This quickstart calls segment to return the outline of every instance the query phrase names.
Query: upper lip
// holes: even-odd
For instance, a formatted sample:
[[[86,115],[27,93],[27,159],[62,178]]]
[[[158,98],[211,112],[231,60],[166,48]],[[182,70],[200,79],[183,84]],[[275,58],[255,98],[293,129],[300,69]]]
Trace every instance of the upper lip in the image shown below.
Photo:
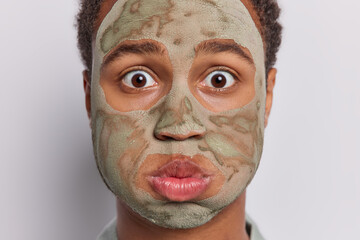
[[[169,162],[161,167],[161,168],[155,171],[151,174],[151,176],[156,177],[161,177],[188,178],[205,178],[211,176],[212,174],[207,171],[199,166],[195,162],[191,161],[191,158],[183,155],[181,155],[174,158]]]

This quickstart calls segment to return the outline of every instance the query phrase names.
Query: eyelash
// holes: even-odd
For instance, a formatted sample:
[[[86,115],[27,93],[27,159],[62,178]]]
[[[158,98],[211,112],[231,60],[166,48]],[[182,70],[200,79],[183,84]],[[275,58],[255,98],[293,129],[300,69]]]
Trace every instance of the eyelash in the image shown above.
[[[234,71],[227,67],[223,66],[215,66],[210,70],[206,71],[206,73],[205,77],[202,77],[200,82],[204,81],[206,77],[210,74],[215,71],[223,71],[228,73],[232,75],[232,76],[236,82],[231,87],[225,88],[211,88],[207,87],[207,91],[208,90],[215,93],[219,93],[226,92],[233,88],[236,85],[242,81],[240,79]]]
[[[158,83],[158,81],[156,81],[157,77],[153,77],[157,75],[155,74],[148,68],[144,66],[133,66],[135,67],[131,67],[120,73],[119,74],[117,78],[118,85],[121,87],[124,87],[123,80],[126,75],[127,74],[133,71],[137,71],[139,70],[143,71],[147,73]],[[131,88],[131,91],[134,92],[146,91],[148,89],[146,88]]]

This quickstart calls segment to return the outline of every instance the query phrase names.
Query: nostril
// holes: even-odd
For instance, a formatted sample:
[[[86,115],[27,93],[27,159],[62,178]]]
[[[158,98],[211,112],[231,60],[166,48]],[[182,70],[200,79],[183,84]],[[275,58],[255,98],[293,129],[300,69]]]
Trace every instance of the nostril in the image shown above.
[[[198,139],[202,139],[204,135],[205,134],[196,134],[198,135],[194,135],[193,138]]]
[[[154,136],[161,140],[167,141],[170,140],[174,140],[172,137],[159,134],[159,135],[154,134],[156,135]]]
[[[204,133],[203,132],[199,132],[193,131],[186,134],[175,134],[167,132],[159,132],[154,134],[156,138],[160,139],[158,140],[168,141],[170,140],[181,141],[192,138],[199,139],[201,139],[204,135]]]

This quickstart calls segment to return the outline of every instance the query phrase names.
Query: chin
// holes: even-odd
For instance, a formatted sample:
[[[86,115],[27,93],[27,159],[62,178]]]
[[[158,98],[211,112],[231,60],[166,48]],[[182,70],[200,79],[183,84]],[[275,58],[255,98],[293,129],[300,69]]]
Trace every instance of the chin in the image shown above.
[[[204,200],[193,202],[175,202],[158,200],[153,198],[148,192],[138,189],[130,192],[124,190],[127,188],[121,188],[116,191],[112,191],[115,195],[135,212],[145,219],[154,224],[161,227],[171,229],[189,229],[198,227],[207,223],[223,210],[226,207],[236,200],[238,196],[242,193],[245,187],[241,187],[237,193],[233,192],[229,195],[218,194],[214,196]]]
[[[208,222],[222,210],[220,209],[215,210],[199,205],[198,203],[186,202],[163,202],[156,200],[156,203],[145,206],[138,208],[136,206],[132,209],[146,219],[152,223],[161,227],[173,229],[186,229],[195,228],[205,224]]]

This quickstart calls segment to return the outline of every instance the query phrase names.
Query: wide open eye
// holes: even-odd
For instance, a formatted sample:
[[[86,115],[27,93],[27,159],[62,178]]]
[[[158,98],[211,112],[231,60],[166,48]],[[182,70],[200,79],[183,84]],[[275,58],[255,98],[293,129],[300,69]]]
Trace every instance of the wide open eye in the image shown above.
[[[132,88],[143,88],[153,86],[157,84],[154,80],[147,72],[140,70],[135,70],[137,71],[132,71],[126,74],[123,79],[124,84]]]
[[[230,87],[234,84],[236,80],[234,79],[233,75],[226,71],[221,71],[220,70],[212,72],[208,75],[207,75],[202,84],[203,85],[208,87],[217,88],[226,88]]]

